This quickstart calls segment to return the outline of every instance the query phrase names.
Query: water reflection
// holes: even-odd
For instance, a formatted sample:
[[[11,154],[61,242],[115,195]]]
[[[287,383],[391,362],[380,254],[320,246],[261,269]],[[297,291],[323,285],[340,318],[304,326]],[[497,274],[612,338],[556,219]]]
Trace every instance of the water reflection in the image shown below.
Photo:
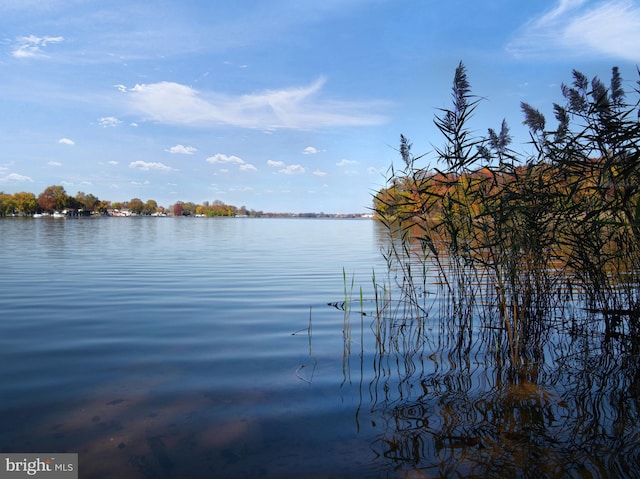
[[[506,331],[487,315],[458,316],[445,298],[434,294],[426,308],[429,314],[420,318],[406,314],[403,305],[389,301],[374,311],[367,311],[366,304],[354,302],[345,311],[345,322],[352,330],[344,340],[354,344],[363,343],[360,351],[345,347],[353,357],[345,359],[351,383],[359,387],[362,401],[356,413],[356,427],[361,428],[365,410],[375,431],[371,444],[378,466],[396,477],[549,477],[584,477],[603,478],[636,477],[640,466],[640,338],[634,320],[628,320],[612,334],[604,315],[566,307],[536,321],[518,340],[517,358]]]

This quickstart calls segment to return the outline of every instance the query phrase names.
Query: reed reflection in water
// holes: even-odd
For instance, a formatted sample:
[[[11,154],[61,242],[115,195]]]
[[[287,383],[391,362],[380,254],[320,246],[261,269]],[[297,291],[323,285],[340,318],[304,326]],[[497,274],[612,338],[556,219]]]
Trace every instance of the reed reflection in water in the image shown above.
[[[344,310],[346,380],[360,389],[361,403],[355,418],[358,429],[366,415],[375,432],[371,447],[381,468],[395,471],[394,477],[549,477],[591,477],[604,478],[637,477],[640,466],[640,427],[638,415],[640,394],[639,337],[634,331],[622,327],[613,335],[604,314],[583,310],[576,302],[540,319],[520,342],[520,361],[514,362],[507,332],[489,315],[460,316],[443,290],[436,285],[423,295],[422,305],[391,299],[389,289],[376,284],[376,290],[382,292],[371,302],[348,291],[346,301],[332,305]]]

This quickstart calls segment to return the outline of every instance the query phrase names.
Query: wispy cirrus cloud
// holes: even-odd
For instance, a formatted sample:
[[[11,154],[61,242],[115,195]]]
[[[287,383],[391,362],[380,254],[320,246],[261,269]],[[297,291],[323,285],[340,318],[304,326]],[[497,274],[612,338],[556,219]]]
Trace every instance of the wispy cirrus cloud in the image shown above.
[[[41,37],[33,35],[17,37],[13,43],[13,48],[11,52],[11,55],[16,58],[48,57],[43,53],[43,49],[47,47],[51,43],[58,43],[63,41],[65,37],[59,36],[45,36]]]
[[[128,164],[129,168],[142,170],[143,171],[149,171],[153,170],[158,171],[175,171],[175,169],[169,166],[159,162],[147,162],[138,160]]]
[[[326,81],[322,77],[307,86],[251,93],[236,96],[215,92],[201,92],[189,86],[173,82],[165,82],[137,85],[127,90],[129,109],[148,120],[162,123],[202,127],[206,126],[227,125],[245,128],[260,128],[268,130],[281,129],[305,129],[338,126],[359,126],[380,124],[386,121],[385,117],[376,111],[381,109],[385,103],[379,101],[357,102],[321,99],[321,93]]]
[[[514,40],[507,45],[507,50],[517,57],[536,56],[544,56],[559,57],[587,55],[598,55],[635,62],[640,61],[640,6],[638,0],[616,0],[598,1],[576,0],[560,0],[554,8],[525,24]]]

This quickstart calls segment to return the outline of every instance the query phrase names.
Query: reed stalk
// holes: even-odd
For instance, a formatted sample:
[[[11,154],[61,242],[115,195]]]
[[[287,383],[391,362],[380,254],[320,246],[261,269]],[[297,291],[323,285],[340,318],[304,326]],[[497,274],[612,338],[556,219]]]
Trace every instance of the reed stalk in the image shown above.
[[[435,149],[435,166],[417,166],[427,155],[413,156],[409,140],[401,134],[399,152],[405,167],[401,170],[390,169],[389,185],[374,197],[375,215],[388,232],[389,240],[385,258],[396,282],[388,288],[398,292],[402,305],[400,321],[406,325],[410,323],[419,337],[427,309],[423,297],[436,281],[444,290],[458,328],[472,328],[474,316],[490,321],[497,315],[506,333],[512,363],[526,363],[527,344],[566,300],[568,289],[590,309],[603,312],[608,330],[619,326],[608,312],[623,312],[629,327],[637,329],[640,313],[640,124],[636,118],[640,102],[627,102],[618,77],[614,67],[611,90],[595,78],[589,83],[584,75],[575,71],[573,85],[561,87],[566,105],[553,105],[558,127],[548,131],[544,115],[526,103],[522,104],[534,154],[522,154],[510,149],[511,138],[506,121],[498,132],[489,128],[486,137],[475,137],[468,124],[480,100],[472,94],[463,63],[455,70],[451,108],[441,109],[434,122],[446,141],[442,147]],[[383,337],[378,324],[376,336]]]

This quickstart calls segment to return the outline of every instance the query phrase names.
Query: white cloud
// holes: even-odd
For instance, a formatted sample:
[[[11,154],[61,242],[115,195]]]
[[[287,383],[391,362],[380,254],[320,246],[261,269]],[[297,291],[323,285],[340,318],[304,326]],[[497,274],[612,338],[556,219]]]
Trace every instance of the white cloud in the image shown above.
[[[516,56],[553,55],[591,56],[596,55],[636,62],[640,61],[640,7],[635,1],[627,0],[587,1],[583,0],[559,0],[555,8],[524,25],[517,38],[508,45],[507,49]]]
[[[114,117],[103,117],[98,119],[98,124],[103,127],[105,128],[110,127],[114,127],[121,123],[122,122],[118,119]]]
[[[22,175],[16,173],[12,173],[4,177],[5,181],[18,182],[30,182],[34,181],[30,177]]]
[[[155,170],[158,171],[174,171],[174,168],[168,166],[162,163],[158,162],[135,161],[128,164],[129,168],[138,169],[145,171]]]
[[[55,167],[59,167],[63,164],[57,161],[49,161],[47,164],[50,166]]]
[[[62,138],[58,140],[58,143],[63,144],[70,145],[74,145],[75,143],[74,141],[68,138]]]
[[[65,39],[61,36],[54,37],[50,36],[39,37],[34,35],[27,36],[17,37],[14,43],[14,48],[11,54],[14,58],[20,58],[47,57],[42,53],[42,49],[50,43],[59,43]]]
[[[323,171],[319,170],[316,170],[312,173],[316,176],[322,177],[327,175],[327,173]]]
[[[256,171],[257,169],[254,165],[247,163],[239,157],[232,155],[230,156],[219,153],[215,155],[206,159],[207,162],[214,164],[235,164],[239,165],[240,171]],[[220,172],[228,172],[228,169],[221,169]]]
[[[310,145],[303,150],[303,154],[314,154],[318,153],[318,150]]]
[[[297,174],[301,174],[305,173],[306,169],[305,168],[298,164],[293,164],[295,165],[290,165],[278,171],[281,173],[291,175]]]
[[[337,163],[336,164],[337,166],[342,167],[353,165],[357,164],[358,162],[354,160],[350,160],[344,159]]]
[[[147,119],[161,123],[194,126],[228,125],[246,128],[259,128],[270,130],[281,128],[298,129],[318,128],[333,126],[350,126],[379,124],[385,121],[384,117],[371,111],[381,108],[382,103],[378,101],[358,103],[354,102],[322,100],[319,96],[325,83],[324,79],[319,79],[308,86],[243,94],[235,96],[212,92],[201,92],[188,86],[172,82],[163,82],[138,85],[128,90],[130,108]]]
[[[127,90],[126,86],[121,84],[114,85],[114,86],[117,90],[118,88],[118,91],[125,93]]]
[[[298,164],[291,165],[287,166],[285,162],[279,161],[268,160],[267,165],[272,168],[279,168],[278,173],[286,174],[291,175],[298,174],[302,174],[306,172],[306,169],[302,166]]]
[[[114,160],[110,160],[109,162],[108,160],[108,164],[112,165],[116,165],[120,163],[119,162]]]
[[[239,165],[246,163],[242,159],[238,157],[233,155],[229,156],[219,153],[218,153],[213,156],[206,159],[207,162],[212,163],[228,163],[241,164]]]
[[[178,144],[164,151],[167,151],[173,154],[180,154],[191,155],[197,151],[199,151],[197,149],[191,146],[184,146],[180,144]]]

